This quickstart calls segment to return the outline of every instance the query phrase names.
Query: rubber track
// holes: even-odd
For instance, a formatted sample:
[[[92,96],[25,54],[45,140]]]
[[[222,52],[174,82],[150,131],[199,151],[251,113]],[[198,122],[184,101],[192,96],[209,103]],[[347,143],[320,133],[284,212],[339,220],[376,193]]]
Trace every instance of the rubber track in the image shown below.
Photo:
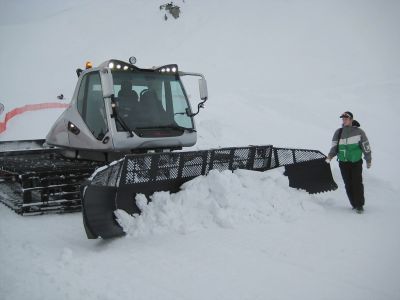
[[[37,149],[33,150],[4,152],[0,156],[0,201],[7,206],[19,214],[25,215],[51,213],[60,213],[81,211],[80,185],[93,173],[95,169],[103,164],[98,162],[69,159],[62,156],[57,149]]]

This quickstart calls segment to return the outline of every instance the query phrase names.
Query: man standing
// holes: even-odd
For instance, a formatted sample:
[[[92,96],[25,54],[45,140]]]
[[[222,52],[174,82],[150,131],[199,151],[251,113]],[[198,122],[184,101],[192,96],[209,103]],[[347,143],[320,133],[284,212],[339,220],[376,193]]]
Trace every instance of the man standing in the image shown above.
[[[360,125],[357,121],[353,119],[353,114],[347,110],[340,117],[342,120],[342,127],[335,131],[332,141],[332,147],[328,155],[327,162],[329,163],[333,157],[338,156],[339,165],[344,183],[347,195],[352,206],[358,213],[362,213],[365,201],[364,196],[364,188],[362,180],[362,153],[367,164],[367,168],[371,168],[371,151],[368,139],[364,131],[359,127]]]

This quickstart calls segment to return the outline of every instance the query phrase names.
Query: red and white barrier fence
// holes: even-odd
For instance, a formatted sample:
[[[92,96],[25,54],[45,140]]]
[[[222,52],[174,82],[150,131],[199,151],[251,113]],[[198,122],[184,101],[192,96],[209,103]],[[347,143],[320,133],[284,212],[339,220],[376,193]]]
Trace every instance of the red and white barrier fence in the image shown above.
[[[21,107],[16,108],[8,112],[5,116],[4,121],[0,121],[0,133],[4,132],[7,128],[7,124],[9,120],[18,115],[22,114],[26,112],[35,111],[46,109],[61,108],[66,108],[70,105],[65,103],[60,103],[53,102],[49,103],[29,104]]]

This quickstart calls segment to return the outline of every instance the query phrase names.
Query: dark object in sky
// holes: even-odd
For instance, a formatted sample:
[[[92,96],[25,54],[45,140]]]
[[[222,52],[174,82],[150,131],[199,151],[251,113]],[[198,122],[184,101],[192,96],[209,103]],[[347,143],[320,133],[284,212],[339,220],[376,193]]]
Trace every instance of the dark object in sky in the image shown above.
[[[180,14],[180,7],[174,4],[172,3],[174,2],[169,2],[171,3],[164,4],[160,6],[160,10],[164,10],[169,12],[175,19],[179,18]],[[168,18],[166,14],[165,13],[164,19],[167,20]]]

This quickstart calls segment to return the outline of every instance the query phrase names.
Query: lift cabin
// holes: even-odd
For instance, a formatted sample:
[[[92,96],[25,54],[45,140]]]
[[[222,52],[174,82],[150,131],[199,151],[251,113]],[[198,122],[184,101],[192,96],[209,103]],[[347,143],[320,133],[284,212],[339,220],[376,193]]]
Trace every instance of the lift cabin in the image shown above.
[[[96,68],[87,67],[84,71],[77,69],[79,79],[70,106],[63,113],[52,127],[46,138],[47,144],[62,148],[65,156],[69,157],[96,160],[113,160],[128,153],[156,152],[176,150],[195,145],[197,138],[194,117],[207,99],[207,87],[205,78],[202,74],[178,71],[178,65],[169,65],[148,69],[137,68],[134,64],[112,59],[105,62]],[[201,100],[197,108],[197,112],[193,112],[184,87],[181,80],[181,76],[193,76],[200,77],[199,81],[200,95]]]

